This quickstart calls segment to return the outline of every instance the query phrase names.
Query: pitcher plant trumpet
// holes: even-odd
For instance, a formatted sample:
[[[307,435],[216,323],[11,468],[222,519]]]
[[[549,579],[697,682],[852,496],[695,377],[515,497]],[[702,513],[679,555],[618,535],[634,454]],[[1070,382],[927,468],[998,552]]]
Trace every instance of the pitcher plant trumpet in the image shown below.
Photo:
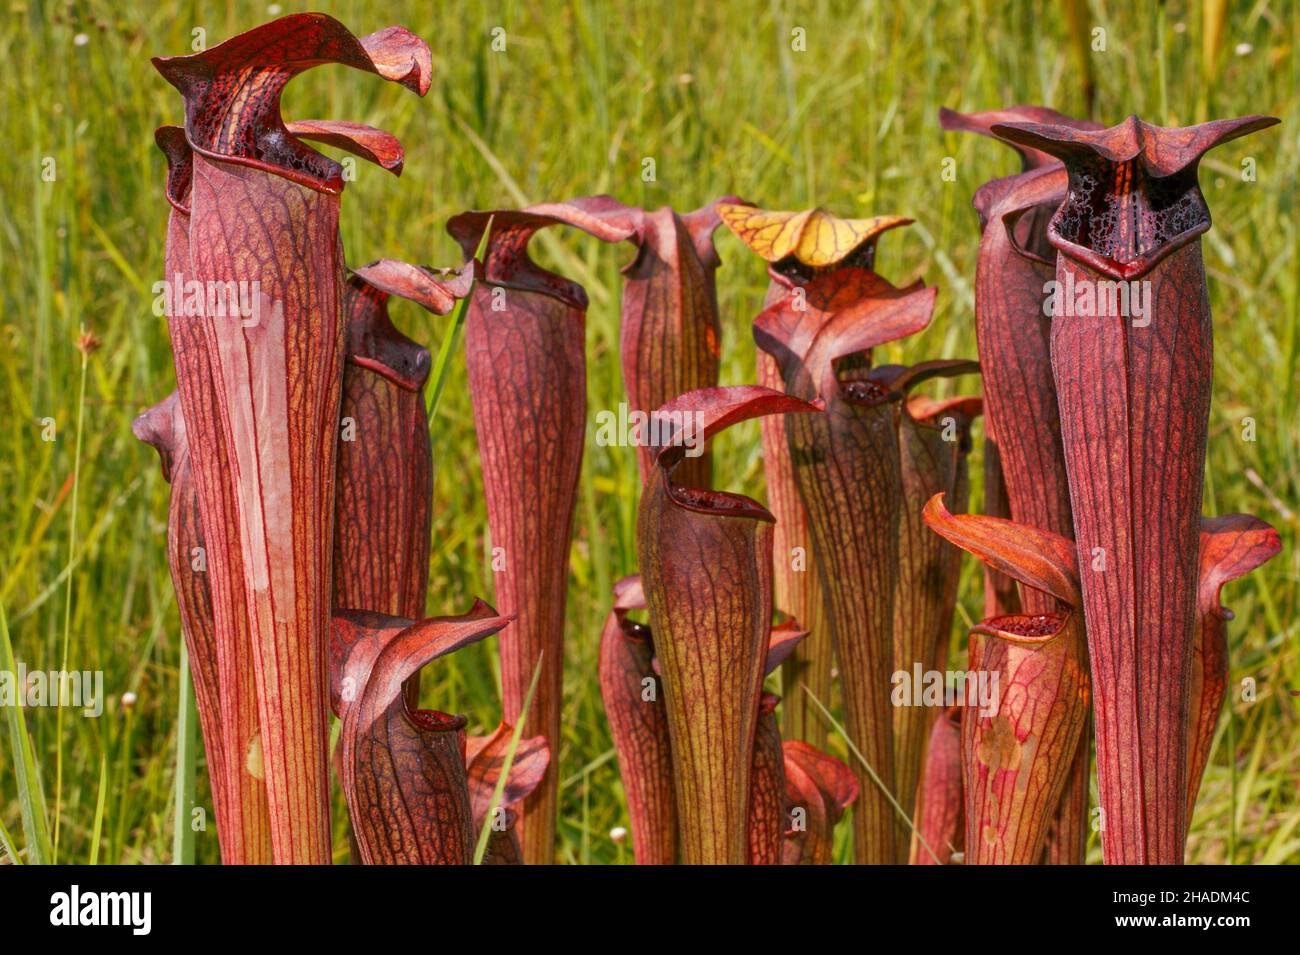
[[[1048,241],[1057,250],[1055,283],[1045,301],[1052,314],[1050,345],[1082,581],[1095,702],[1099,795],[1106,822],[1102,837],[1104,859],[1111,864],[1181,864],[1186,834],[1189,682],[1195,639],[1198,540],[1212,369],[1212,327],[1199,237],[1210,228],[1209,212],[1196,180],[1199,161],[1208,149],[1278,122],[1255,116],[1169,130],[1131,118],[1108,130],[1090,131],[1037,123],[993,124],[996,136],[1061,158],[1069,177],[1067,194],[1047,226]]]
[[[748,811],[761,688],[771,629],[771,516],[760,504],[740,495],[676,484],[672,473],[685,452],[681,429],[657,449],[655,471],[644,490],[638,517],[638,555],[657,659],[661,669],[669,734],[682,861],[691,864],[745,864],[749,850]],[[698,440],[705,441],[733,423],[765,414],[819,412],[819,406],[754,385],[693,391],[658,410],[667,419],[689,420]]]

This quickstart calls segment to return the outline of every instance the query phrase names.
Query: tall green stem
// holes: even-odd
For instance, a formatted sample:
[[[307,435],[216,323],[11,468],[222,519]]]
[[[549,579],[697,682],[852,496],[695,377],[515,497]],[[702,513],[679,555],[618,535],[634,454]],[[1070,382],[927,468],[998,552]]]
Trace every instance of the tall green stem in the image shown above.
[[[195,859],[195,838],[191,818],[195,802],[196,754],[195,728],[197,723],[197,711],[187,650],[183,638],[180,645],[178,714],[177,721],[177,748],[173,829],[173,865],[192,865]]]

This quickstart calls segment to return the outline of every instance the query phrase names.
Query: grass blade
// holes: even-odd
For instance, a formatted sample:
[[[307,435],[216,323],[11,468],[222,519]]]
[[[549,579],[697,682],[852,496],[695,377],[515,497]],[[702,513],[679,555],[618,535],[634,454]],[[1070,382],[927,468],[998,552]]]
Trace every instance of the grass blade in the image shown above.
[[[473,865],[481,865],[485,853],[490,835],[493,818],[505,788],[518,744],[522,735],[524,721],[521,717],[515,724],[503,766],[496,785],[475,849]],[[520,710],[521,714],[528,714],[541,671],[542,655],[540,654],[526,695]],[[554,751],[551,758],[555,759]]]
[[[828,722],[844,739],[853,756],[861,763],[876,784],[882,791],[898,813],[902,817],[927,853],[930,854],[936,864],[942,864],[933,850],[915,827],[911,818],[880,779],[874,770],[861,753],[843,726],[839,723],[811,690],[806,685],[801,688],[806,692]]]
[[[77,557],[77,523],[83,441],[83,433],[89,349],[78,347],[81,354],[73,468],[73,476],[69,520],[68,547],[68,565],[72,566]],[[57,861],[61,829],[64,757],[64,701],[60,699],[56,712],[56,747],[53,834],[53,856],[49,859],[52,863]],[[68,669],[71,634],[73,591],[75,582],[70,573],[66,584],[63,620],[62,647],[60,668],[65,674]],[[84,324],[80,330],[82,337],[86,335]]]
[[[91,842],[89,865],[93,866],[98,865],[98,861],[103,825],[108,785],[108,771],[107,754],[101,756],[100,778]]]
[[[187,649],[182,639],[179,666],[180,680],[177,731],[177,749],[173,825],[173,851],[172,864],[177,865],[193,865],[195,856],[195,836],[190,820],[195,800],[196,749],[195,729],[197,713]]]
[[[433,385],[428,406],[428,416],[431,426],[435,420],[449,368],[451,356],[456,350],[462,331],[470,299],[476,282],[472,282],[469,290],[464,297],[456,302],[451,313],[451,325],[439,349],[431,376]],[[482,262],[492,227],[492,219],[489,218],[474,256],[475,260]]]
[[[0,820],[0,848],[3,848],[13,865],[20,865],[24,864],[11,835],[4,825],[2,820]]]
[[[5,706],[11,751],[14,755],[14,762],[23,830],[26,842],[28,861],[38,864],[49,863],[52,854],[45,798],[30,738],[27,732],[23,708],[16,699],[13,705]],[[4,605],[0,603],[0,670],[12,674],[16,682],[16,667]]]

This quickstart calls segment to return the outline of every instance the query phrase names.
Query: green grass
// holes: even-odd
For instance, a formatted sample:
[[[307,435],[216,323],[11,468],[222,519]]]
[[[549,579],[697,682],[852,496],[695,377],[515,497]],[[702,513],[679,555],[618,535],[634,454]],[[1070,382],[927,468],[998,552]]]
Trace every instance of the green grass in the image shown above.
[[[364,2],[319,5],[361,34],[400,21],[434,46],[434,84],[426,100],[342,67],[321,68],[289,85],[286,116],[348,118],[395,131],[408,149],[402,179],[363,166],[344,197],[343,240],[353,263],[388,255],[444,266],[459,258],[442,225],[453,212],[608,191],[627,203],[689,209],[730,191],[773,209],[820,204],[846,215],[909,213],[919,225],[885,238],[879,268],[896,282],[922,276],[942,289],[932,329],[884,355],[889,360],[974,355],[971,293],[978,228],[969,197],[982,181],[1016,168],[1009,148],[937,128],[938,106],[977,110],[1024,101],[1083,111],[1076,45],[1056,2],[771,3],[591,2],[452,5]],[[175,386],[164,323],[152,315],[150,286],[162,273],[164,163],[151,138],[155,125],[181,120],[179,97],[149,66],[150,55],[188,52],[194,27],[205,28],[209,45],[271,17],[264,4],[154,3],[7,3],[0,19],[5,162],[0,169],[0,412],[0,591],[17,659],[41,668],[68,666],[103,671],[109,701],[102,719],[31,709],[24,714],[49,820],[30,821],[34,780],[24,787],[8,732],[0,738],[0,834],[35,859],[47,837],[60,862],[163,862],[171,860],[180,683],[178,615],[164,560],[165,487],[152,452],[131,437],[130,418]],[[1106,52],[1083,52],[1096,73],[1098,118],[1115,121],[1132,112],[1168,125],[1261,111],[1283,117],[1284,125],[1212,152],[1200,175],[1216,222],[1205,242],[1218,345],[1205,509],[1258,513],[1282,531],[1284,554],[1229,589],[1233,678],[1257,681],[1255,702],[1235,698],[1218,738],[1191,832],[1192,861],[1279,862],[1300,859],[1300,724],[1291,688],[1300,688],[1299,594],[1300,418],[1296,405],[1300,312],[1298,13],[1290,0],[1255,0],[1230,12],[1217,80],[1204,81],[1200,5],[1089,3],[1083,22],[1106,28]],[[631,853],[607,837],[626,813],[595,680],[597,641],[611,582],[634,568],[635,463],[632,451],[590,443],[584,460],[569,600],[559,856],[564,862],[628,862]],[[433,433],[438,462],[429,611],[457,612],[491,589],[471,411],[459,358],[452,360]],[[588,286],[589,411],[616,407],[623,393],[617,358],[618,267],[630,252],[560,230],[537,254]],[[722,230],[723,382],[751,381],[754,349],[747,329],[766,287],[761,265]],[[426,702],[468,714],[473,731],[493,728],[500,712],[492,640],[426,675]],[[763,493],[756,423],[722,439],[717,473],[728,488]],[[435,351],[451,324],[398,305],[397,321]],[[967,561],[955,634],[981,611],[978,573]],[[82,327],[103,339],[84,371],[75,345]],[[197,860],[216,860],[215,827],[195,835]],[[1258,160],[1258,182],[1240,181],[1242,157]],[[491,52],[491,29],[505,27],[508,50]],[[1257,441],[1241,440],[1241,419],[1256,419]],[[956,182],[940,177],[944,156],[957,159]],[[642,158],[655,158],[657,181],[641,180]],[[54,157],[57,180],[41,181],[43,157]],[[805,29],[807,51],[790,49],[794,27]],[[54,420],[56,441],[41,440],[45,418]],[[200,753],[200,805],[209,800]]]

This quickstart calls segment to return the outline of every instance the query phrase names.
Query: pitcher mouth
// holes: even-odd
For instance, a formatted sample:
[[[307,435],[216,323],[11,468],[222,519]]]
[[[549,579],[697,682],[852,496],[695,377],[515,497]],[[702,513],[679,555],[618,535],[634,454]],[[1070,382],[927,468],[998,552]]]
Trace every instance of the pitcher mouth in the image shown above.
[[[854,267],[873,270],[878,238],[874,236],[865,240],[842,258],[833,264],[817,266],[804,263],[794,253],[769,264],[768,270],[770,275],[785,286],[805,285],[819,275],[844,267]]]
[[[1050,242],[1051,224],[1059,206],[1052,203],[1037,203],[1012,210],[1003,215],[1003,224],[1012,249],[1023,258],[1054,268],[1056,248]],[[1044,220],[1049,224],[1045,227],[1041,226]]]
[[[1111,278],[1128,282],[1139,278],[1209,229],[1211,217],[1198,183],[1198,165],[1204,154],[1214,147],[1277,123],[1273,117],[1253,116],[1211,122],[1184,128],[1165,128],[1145,123],[1132,115],[1111,129],[1083,130],[1060,125],[1026,122],[992,124],[991,132],[1009,142],[1043,151],[1063,161],[1069,177],[1068,194],[1048,225],[1048,239],[1056,250]]]
[[[463,715],[451,714],[435,710],[417,709],[411,710],[407,709],[407,714],[413,724],[421,729],[436,732],[452,732],[464,729],[467,725],[467,717]]]
[[[635,643],[648,644],[652,643],[652,629],[648,624],[625,617],[618,621],[623,637]]]
[[[237,35],[216,46],[189,55],[152,58],[153,65],[182,94],[186,102],[185,138],[192,150],[213,163],[242,166],[274,175],[318,192],[338,195],[344,187],[343,166],[306,145],[287,127],[280,113],[281,92],[293,78],[323,63],[337,63],[371,73],[424,95],[430,85],[431,53],[423,40],[396,26],[358,38],[336,19],[321,13],[292,14]]]
[[[877,407],[898,401],[902,396],[900,392],[886,387],[877,382],[866,379],[853,379],[846,381],[840,379],[840,396],[846,403],[861,407]]]
[[[1021,645],[1036,645],[1048,643],[1066,629],[1071,617],[1071,611],[1051,611],[1037,614],[1011,614],[998,616],[986,619],[973,628],[973,632],[999,637]]]
[[[673,484],[669,479],[668,484],[669,494],[674,503],[688,510],[723,517],[736,517],[753,519],[768,523],[775,523],[775,517],[764,507],[756,501],[742,494],[708,489],[703,489]]]
[[[1195,167],[1167,178],[1151,177],[1136,160],[1118,164],[1089,163],[1086,170],[1069,163],[1071,185],[1064,200],[1050,220],[1047,233],[1049,243],[1060,252],[1112,278],[1128,281],[1140,278],[1164,260],[1206,232],[1211,226],[1211,216],[1196,180]]]

